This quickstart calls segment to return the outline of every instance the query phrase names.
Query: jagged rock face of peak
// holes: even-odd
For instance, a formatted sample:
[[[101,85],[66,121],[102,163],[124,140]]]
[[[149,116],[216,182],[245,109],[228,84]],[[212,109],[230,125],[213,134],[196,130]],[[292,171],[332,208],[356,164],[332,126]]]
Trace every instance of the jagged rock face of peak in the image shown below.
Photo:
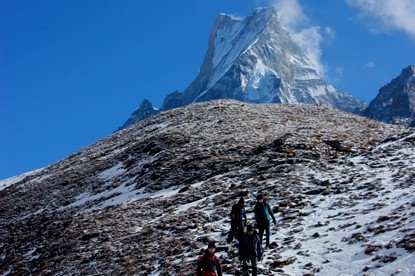
[[[163,104],[161,109],[165,110],[186,105],[196,101],[202,101],[227,98],[242,100],[236,96],[231,91],[240,87],[236,76],[231,77],[229,84],[224,84],[221,90],[214,92],[212,88],[212,92],[206,93],[206,91],[219,81],[232,66],[240,56],[258,37],[272,17],[276,15],[274,9],[271,8],[263,9],[256,9],[252,15],[243,19],[224,14],[220,14],[215,23],[210,33],[208,49],[205,55],[204,61],[201,67],[199,75],[196,78],[189,86],[184,93],[176,92],[167,96]]]
[[[402,68],[402,72],[401,74],[402,78],[409,78],[415,76],[415,65],[411,65],[407,67],[403,69]]]
[[[252,15],[244,19],[238,19],[228,15],[220,15],[212,29],[209,41],[209,48],[201,71],[205,73],[209,78],[209,83],[214,83],[220,78],[223,73],[227,71],[232,64],[253,44],[268,25],[271,20],[276,20],[276,14],[273,9],[257,9]]]
[[[74,275],[108,274],[115,275],[190,275],[194,273],[196,261],[209,240],[216,240],[218,256],[223,256],[223,275],[238,275],[240,268],[236,243],[226,243],[226,234],[230,227],[228,217],[233,204],[243,195],[249,221],[254,222],[252,210],[257,193],[267,194],[267,200],[273,208],[277,222],[272,228],[271,244],[259,266],[259,275],[302,275],[319,272],[325,275],[359,274],[363,271],[376,275],[413,275],[415,238],[413,234],[415,205],[413,201],[415,158],[415,134],[404,127],[384,123],[344,112],[327,105],[253,104],[229,100],[221,100],[194,104],[160,113],[111,135],[86,148],[79,151],[52,165],[34,172],[0,182],[0,271],[2,275]]]
[[[317,73],[314,65],[300,46],[281,25],[276,11],[273,7],[256,9],[249,17],[239,18],[224,14],[219,15],[210,33],[207,51],[202,65],[199,74],[184,92],[177,92],[167,95],[160,110],[168,110],[193,103],[219,99],[234,99],[246,102],[259,103],[330,104],[340,109],[347,111],[361,110],[365,107],[364,103],[351,95],[337,90],[329,84]]]
[[[389,83],[380,89],[378,94],[376,97],[363,112],[364,115],[378,120],[394,124],[413,125],[415,121],[415,66],[411,65],[403,69],[400,75],[394,79]]]

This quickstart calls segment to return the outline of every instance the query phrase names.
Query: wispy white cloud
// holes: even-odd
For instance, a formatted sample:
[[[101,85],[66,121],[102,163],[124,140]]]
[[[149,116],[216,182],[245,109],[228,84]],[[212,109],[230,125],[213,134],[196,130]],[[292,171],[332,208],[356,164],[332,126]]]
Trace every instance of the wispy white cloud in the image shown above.
[[[388,31],[392,29],[396,29],[404,31],[413,38],[415,38],[415,0],[345,0],[349,5],[358,8],[360,11],[360,17],[365,20],[365,24],[370,24],[369,26],[372,31]],[[372,19],[372,21],[368,21],[368,19]]]
[[[331,43],[335,35],[335,32],[332,28],[328,27],[323,28],[319,26],[310,26],[311,24],[309,19],[305,14],[298,0],[274,0],[270,1],[270,5],[274,6],[278,13],[281,24],[287,29],[288,29],[293,36],[307,53],[309,57],[315,66],[318,73],[323,76],[326,76],[328,70],[327,67],[322,60],[322,47],[323,43]]]
[[[317,72],[321,75],[326,75],[327,69],[326,65],[322,61],[321,56],[322,58],[322,49],[321,47],[323,38],[321,32],[321,28],[317,26],[312,26],[314,27],[307,28],[299,31],[293,34],[294,39],[295,39],[301,44],[302,48],[306,50],[309,57],[313,63],[316,67]]]
[[[325,42],[330,44],[334,39],[336,34],[335,30],[331,27],[325,27],[324,30],[325,38]]]
[[[370,61],[364,65],[363,68],[364,69],[371,69],[375,67],[375,63],[372,61]]]
[[[309,19],[307,17],[304,13],[300,5],[297,0],[272,0],[272,5],[278,12],[279,18],[282,24],[286,27],[292,29],[296,29],[299,25],[303,23],[308,22]]]

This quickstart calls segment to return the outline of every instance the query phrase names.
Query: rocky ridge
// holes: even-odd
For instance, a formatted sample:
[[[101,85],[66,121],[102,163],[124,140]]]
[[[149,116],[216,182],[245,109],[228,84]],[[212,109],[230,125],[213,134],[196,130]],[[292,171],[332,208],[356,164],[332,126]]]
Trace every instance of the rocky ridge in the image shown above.
[[[384,122],[396,124],[409,125],[415,125],[415,65],[411,65],[401,70],[401,74],[395,78],[389,83],[382,87],[376,97],[363,112],[364,115]]]
[[[228,212],[239,196],[245,196],[250,221],[255,194],[265,191],[277,217],[277,225],[273,227],[272,243],[259,267],[262,275],[311,275],[316,274],[335,275],[341,272],[349,274],[409,275],[414,264],[415,236],[413,231],[415,206],[414,191],[415,137],[413,129],[386,124],[347,113],[325,105],[251,104],[227,100],[195,104],[164,112],[118,132],[44,169],[0,182],[0,271],[2,275],[35,274],[73,275],[77,274],[134,275],[190,275],[193,271],[196,258],[209,240],[217,240],[218,254],[222,256],[225,275],[239,275],[235,243],[227,244],[224,238],[229,227]]]

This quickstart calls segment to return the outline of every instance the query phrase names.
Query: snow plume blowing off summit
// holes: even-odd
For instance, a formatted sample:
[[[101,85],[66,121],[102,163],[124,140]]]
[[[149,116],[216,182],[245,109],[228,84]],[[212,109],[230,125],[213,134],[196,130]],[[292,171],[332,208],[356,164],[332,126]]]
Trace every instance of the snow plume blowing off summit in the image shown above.
[[[297,0],[279,0],[274,2],[270,5],[275,8],[279,17],[281,24],[285,28],[291,33],[293,37],[307,53],[312,62],[315,66],[318,74],[325,77],[327,72],[327,67],[321,59],[322,53],[321,44],[325,41],[330,41],[334,38],[335,34],[334,30],[332,28],[328,27],[323,28],[319,26],[314,26],[302,29],[301,26],[309,21],[308,17],[304,13],[301,6]]]

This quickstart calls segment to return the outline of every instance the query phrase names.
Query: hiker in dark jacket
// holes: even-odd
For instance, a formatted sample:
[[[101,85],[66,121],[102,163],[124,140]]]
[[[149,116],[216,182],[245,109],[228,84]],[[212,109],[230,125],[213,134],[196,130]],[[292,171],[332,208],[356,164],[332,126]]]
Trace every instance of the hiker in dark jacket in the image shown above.
[[[243,237],[240,242],[239,251],[239,256],[243,263],[243,270],[247,270],[247,261],[250,261],[252,266],[252,274],[253,276],[257,275],[257,261],[260,262],[263,254],[263,250],[257,232],[253,229],[252,225],[247,225],[247,233]]]
[[[196,276],[222,276],[222,273],[221,266],[219,258],[215,255],[216,247],[214,242],[209,242],[207,251],[206,249],[204,255],[199,257],[197,264]]]
[[[241,197],[238,202],[238,203],[233,205],[232,210],[230,214],[231,222],[231,228],[228,235],[227,241],[228,243],[232,242],[234,236],[237,231],[239,237],[243,236],[244,230],[244,226],[247,222],[247,218],[245,209],[244,205],[244,201],[243,197]]]
[[[270,243],[270,223],[271,217],[275,225],[276,221],[274,215],[270,206],[264,199],[263,195],[259,194],[257,197],[257,202],[255,205],[254,209],[255,219],[257,223],[257,225],[259,229],[259,234],[261,245],[262,243],[264,231],[266,231],[266,248],[268,248]]]

